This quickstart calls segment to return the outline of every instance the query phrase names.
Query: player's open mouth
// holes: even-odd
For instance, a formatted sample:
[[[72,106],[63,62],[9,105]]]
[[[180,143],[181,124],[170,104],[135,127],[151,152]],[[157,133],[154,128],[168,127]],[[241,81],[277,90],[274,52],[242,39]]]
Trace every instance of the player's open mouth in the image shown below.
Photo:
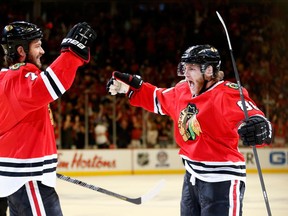
[[[194,82],[193,82],[190,80],[188,80],[189,85],[192,89],[194,86]]]

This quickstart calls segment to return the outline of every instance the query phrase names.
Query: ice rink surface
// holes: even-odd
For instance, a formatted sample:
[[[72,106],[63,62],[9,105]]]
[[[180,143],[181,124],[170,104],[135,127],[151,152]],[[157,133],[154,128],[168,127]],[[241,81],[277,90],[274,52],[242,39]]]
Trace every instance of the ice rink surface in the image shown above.
[[[56,189],[59,195],[64,216],[180,216],[179,207],[183,175],[118,175],[90,177],[74,177],[85,182],[114,192],[132,198],[140,197],[152,188],[158,182],[162,179],[166,180],[165,186],[156,197],[151,200],[140,205],[136,205],[74,184],[58,179]],[[265,174],[264,172],[263,176],[271,210],[273,216],[288,216],[288,174]],[[244,202],[243,216],[266,216],[267,212],[259,179],[258,174],[248,174],[247,179],[246,190]]]

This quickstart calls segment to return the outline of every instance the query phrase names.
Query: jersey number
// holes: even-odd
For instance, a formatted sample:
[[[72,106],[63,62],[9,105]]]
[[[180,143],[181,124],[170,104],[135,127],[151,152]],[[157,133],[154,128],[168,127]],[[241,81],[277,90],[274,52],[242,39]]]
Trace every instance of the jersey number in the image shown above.
[[[250,101],[245,101],[245,103],[247,111],[254,110],[252,109],[259,110],[259,108],[254,104]],[[240,109],[244,111],[242,104],[242,101],[238,101],[237,104],[240,108]]]
[[[25,75],[25,78],[29,78],[29,76],[32,81],[33,81],[38,77],[35,73],[29,72]]]

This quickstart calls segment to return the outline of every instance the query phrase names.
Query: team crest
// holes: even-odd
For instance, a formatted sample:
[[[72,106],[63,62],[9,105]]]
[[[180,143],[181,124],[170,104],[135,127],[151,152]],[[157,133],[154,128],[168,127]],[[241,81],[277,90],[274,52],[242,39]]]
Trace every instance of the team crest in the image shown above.
[[[224,85],[228,86],[230,88],[238,90],[239,88],[238,84],[229,82]]]
[[[26,64],[23,62],[21,63],[17,63],[9,67],[11,70],[17,70],[22,66]]]
[[[178,128],[181,135],[184,141],[191,140],[195,140],[200,134],[202,132],[201,127],[197,119],[198,110],[195,104],[188,104],[188,105],[185,109],[181,111],[178,122]]]

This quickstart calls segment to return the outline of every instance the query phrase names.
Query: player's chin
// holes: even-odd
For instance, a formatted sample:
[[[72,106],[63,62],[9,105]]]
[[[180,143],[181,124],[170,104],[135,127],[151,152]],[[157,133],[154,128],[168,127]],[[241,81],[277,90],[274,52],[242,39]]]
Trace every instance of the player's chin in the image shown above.
[[[42,66],[42,64],[40,58],[35,61],[35,65],[39,68],[43,67]]]

